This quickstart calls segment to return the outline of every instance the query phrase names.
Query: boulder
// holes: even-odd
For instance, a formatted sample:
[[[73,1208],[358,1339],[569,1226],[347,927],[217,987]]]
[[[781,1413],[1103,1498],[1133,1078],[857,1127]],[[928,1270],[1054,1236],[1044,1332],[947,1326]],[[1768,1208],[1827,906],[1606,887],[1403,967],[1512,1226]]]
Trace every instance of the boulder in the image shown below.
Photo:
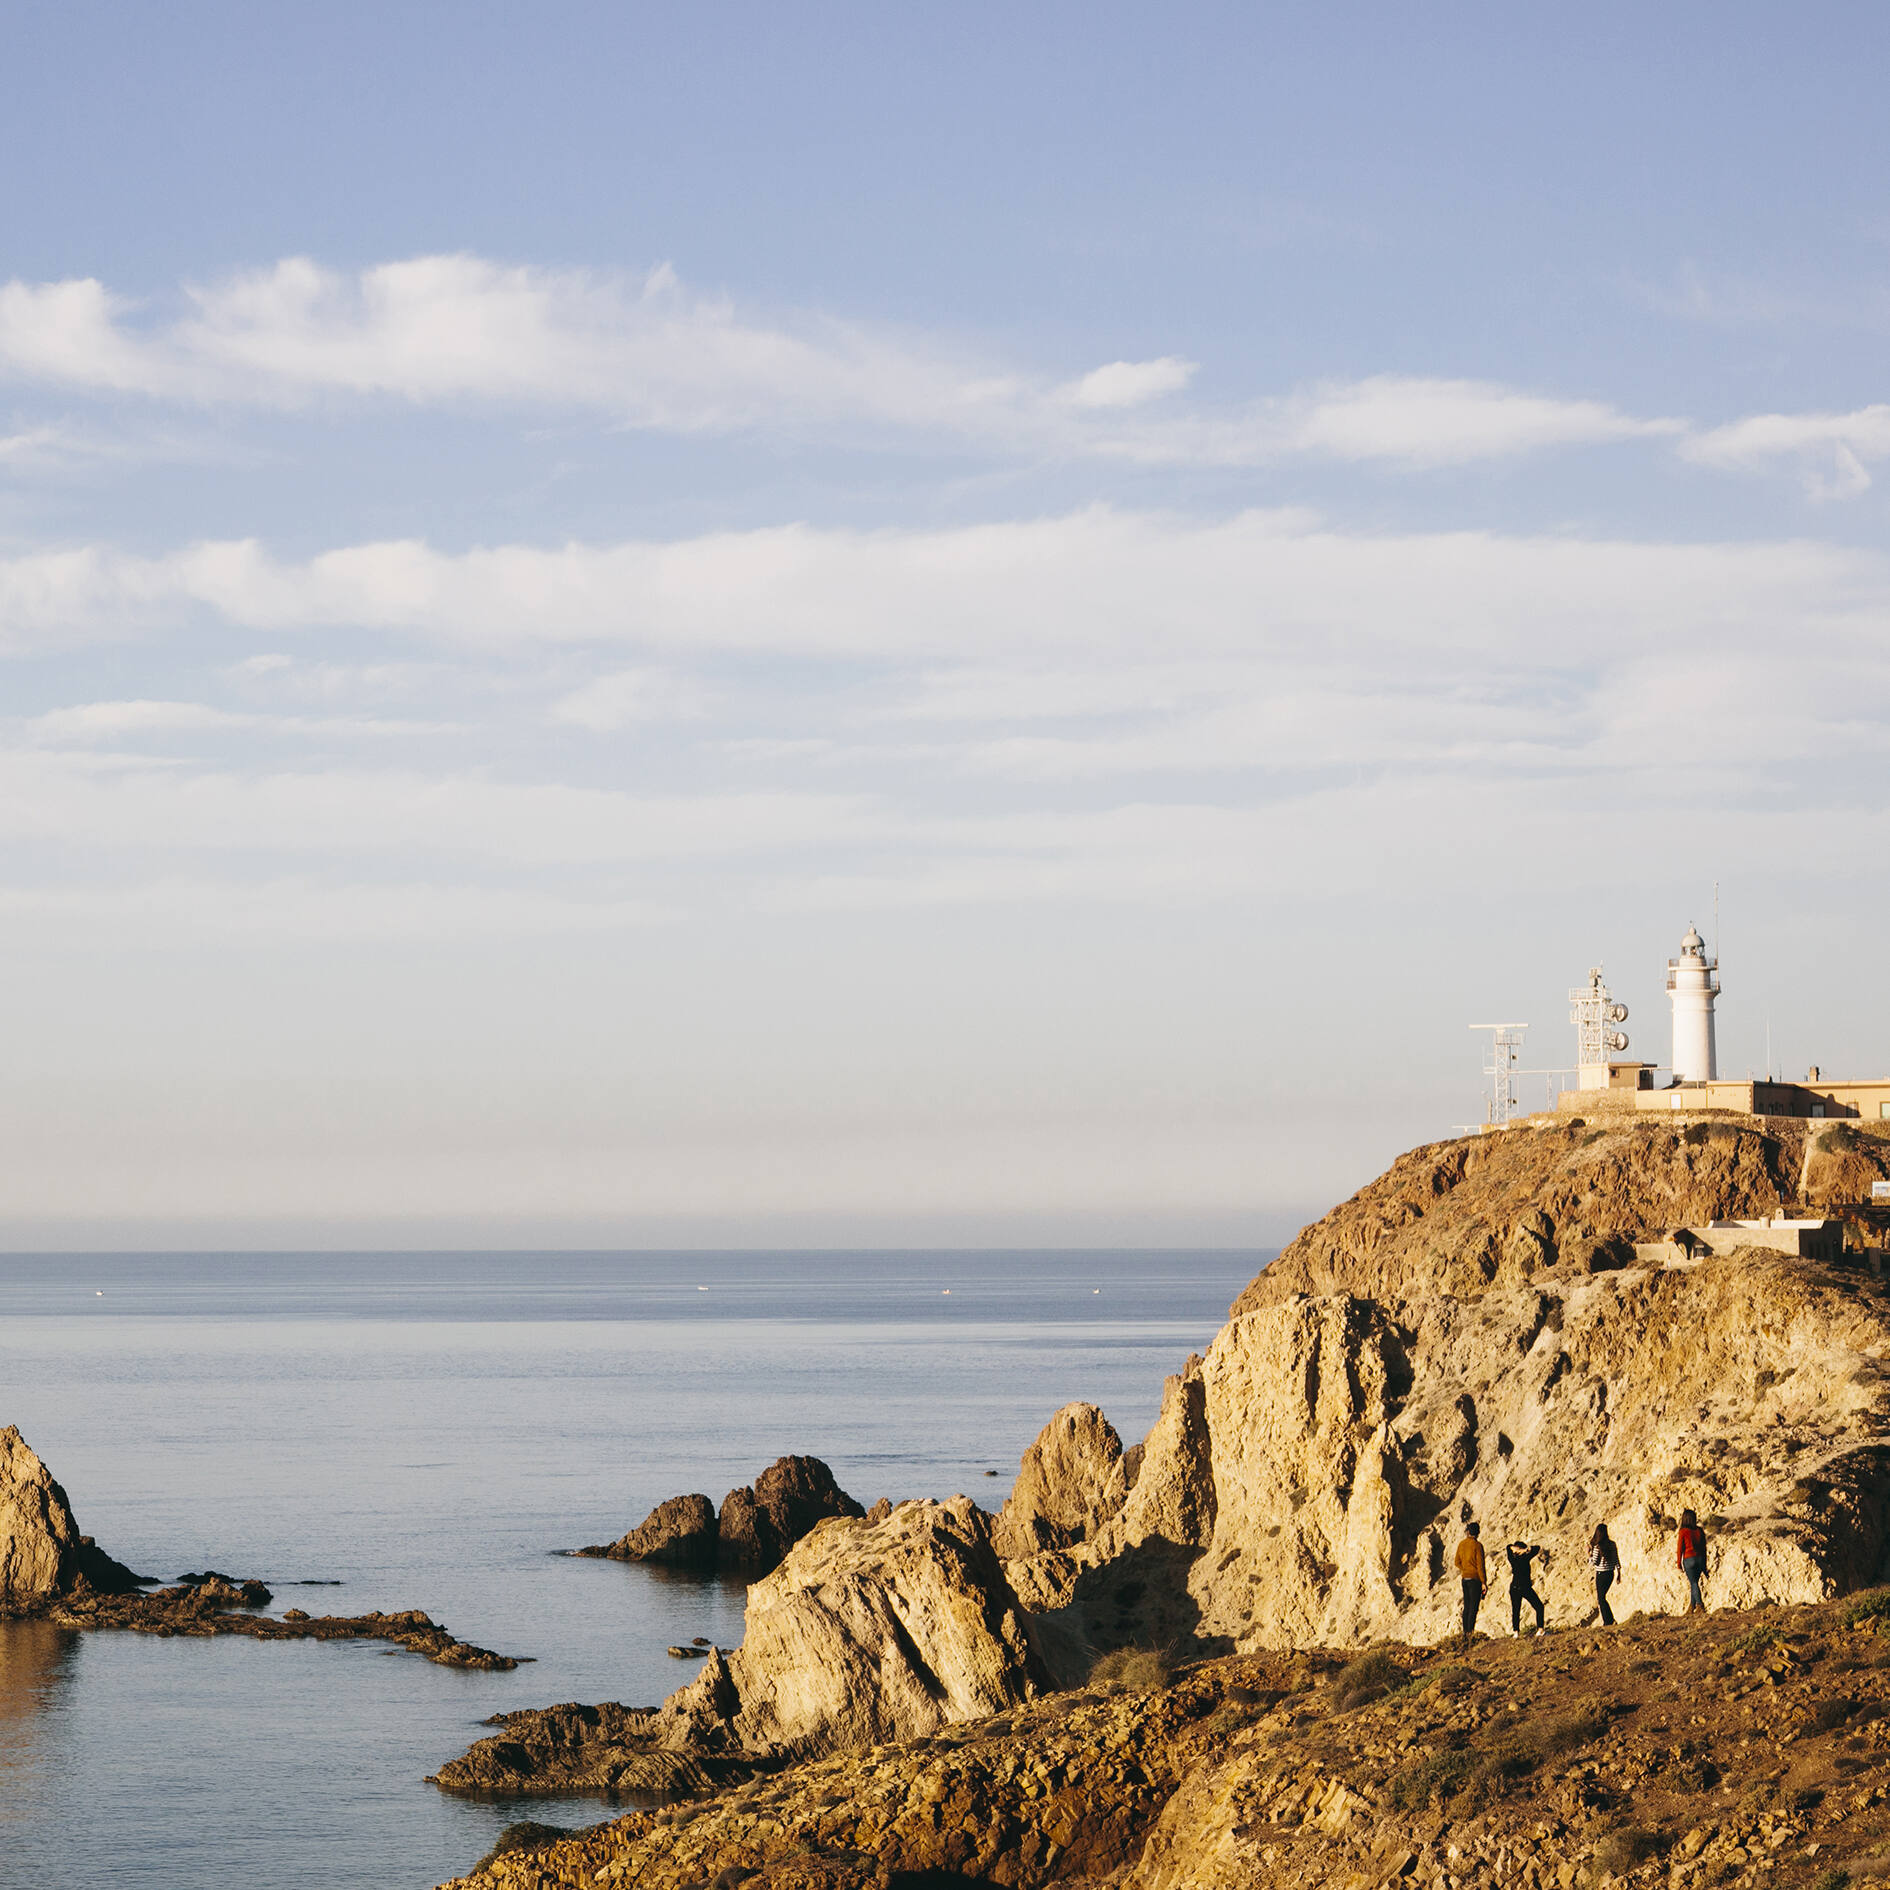
[[[992,1530],[993,1545],[1005,1560],[1018,1560],[1086,1540],[1121,1510],[1127,1488],[1121,1439],[1098,1407],[1078,1401],[1058,1410],[1023,1454],[1017,1478]]]
[[[725,1570],[762,1575],[776,1568],[790,1549],[824,1519],[861,1519],[865,1512],[857,1502],[839,1488],[828,1465],[815,1457],[784,1456],[758,1476],[754,1484],[728,1493],[717,1520],[717,1562]]]
[[[139,1578],[96,1546],[91,1537],[80,1534],[65,1492],[13,1425],[0,1430],[0,1615],[29,1611],[56,1598],[77,1593],[125,1594],[140,1586]]]
[[[590,1546],[576,1552],[581,1555],[637,1562],[648,1561],[675,1567],[705,1569],[714,1567],[717,1557],[718,1529],[715,1507],[705,1494],[690,1494],[671,1498],[657,1505],[642,1523],[611,1544]]]
[[[732,1654],[709,1653],[703,1672],[661,1709],[705,1749],[730,1748],[762,1756],[802,1755],[921,1737],[948,1723],[977,1719],[1024,1701],[1049,1686],[1049,1675],[990,1541],[988,1517],[963,1496],[900,1504],[883,1523],[829,1519],[795,1545],[779,1568],[749,1590],[743,1645]]]

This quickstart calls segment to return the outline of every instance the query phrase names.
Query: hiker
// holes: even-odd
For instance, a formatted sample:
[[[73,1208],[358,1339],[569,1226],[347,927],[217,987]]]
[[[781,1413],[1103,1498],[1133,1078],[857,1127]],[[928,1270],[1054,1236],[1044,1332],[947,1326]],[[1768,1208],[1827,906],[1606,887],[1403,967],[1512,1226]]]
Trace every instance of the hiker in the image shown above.
[[[1682,1510],[1676,1545],[1676,1562],[1689,1583],[1690,1599],[1687,1612],[1705,1611],[1700,1585],[1706,1564],[1706,1545],[1704,1533],[1699,1526],[1695,1512],[1690,1507]]]
[[[1615,1625],[1615,1618],[1608,1604],[1607,1596],[1619,1569],[1618,1553],[1604,1523],[1598,1523],[1591,1536],[1589,1548],[1601,1626]]]
[[[1536,1620],[1535,1632],[1542,1633],[1545,1625],[1545,1607],[1533,1584],[1533,1563],[1538,1557],[1546,1568],[1549,1559],[1547,1551],[1519,1539],[1506,1545],[1510,1579],[1509,1591],[1512,1616],[1512,1634],[1520,1635],[1521,1610],[1525,1601],[1534,1608]]]
[[[1466,1524],[1466,1532],[1456,1551],[1455,1563],[1462,1580],[1462,1639],[1465,1646],[1469,1643],[1486,1586],[1486,1568],[1484,1554],[1480,1541],[1480,1524],[1472,1521]]]

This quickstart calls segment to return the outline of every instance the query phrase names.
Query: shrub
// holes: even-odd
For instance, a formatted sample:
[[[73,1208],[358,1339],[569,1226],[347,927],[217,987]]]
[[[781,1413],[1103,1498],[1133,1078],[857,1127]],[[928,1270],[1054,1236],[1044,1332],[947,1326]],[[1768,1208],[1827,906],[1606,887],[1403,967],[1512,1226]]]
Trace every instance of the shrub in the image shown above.
[[[1463,1788],[1478,1772],[1478,1760],[1466,1751],[1444,1750],[1404,1768],[1390,1780],[1390,1795],[1395,1808],[1406,1811],[1418,1811],[1445,1800]]]
[[[1491,1751],[1491,1768],[1506,1778],[1521,1778],[1552,1759],[1588,1743],[1606,1730],[1606,1720],[1591,1711],[1560,1718],[1531,1723],[1500,1736]]]
[[[1152,1691],[1167,1684],[1172,1674],[1172,1663],[1166,1651],[1149,1648],[1124,1647],[1105,1654],[1096,1661],[1089,1674],[1090,1684],[1111,1686],[1137,1692]]]
[[[1597,1846],[1594,1855],[1596,1864],[1603,1870],[1619,1875],[1625,1873],[1665,1848],[1666,1841],[1660,1833],[1637,1827],[1622,1827],[1606,1835]]]
[[[1406,1683],[1406,1671],[1383,1649],[1375,1649],[1357,1657],[1332,1678],[1328,1685],[1329,1699],[1333,1712],[1345,1712],[1381,1698]]]
[[[1880,1588],[1853,1596],[1845,1611],[1844,1619],[1847,1626],[1857,1626],[1869,1621],[1881,1622],[1890,1615],[1890,1588]]]

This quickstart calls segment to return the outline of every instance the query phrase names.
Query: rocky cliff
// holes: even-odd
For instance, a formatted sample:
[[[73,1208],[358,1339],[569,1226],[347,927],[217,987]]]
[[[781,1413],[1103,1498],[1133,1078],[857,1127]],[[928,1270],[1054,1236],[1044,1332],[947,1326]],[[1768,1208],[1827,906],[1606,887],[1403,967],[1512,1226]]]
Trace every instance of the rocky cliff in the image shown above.
[[[1806,1191],[1854,1196],[1890,1167],[1890,1141],[1855,1128],[1829,1153],[1807,1131],[1714,1123],[1532,1127],[1419,1150],[1303,1234],[1245,1291],[1209,1352],[1173,1380],[1132,1489],[1074,1545],[1012,1562],[1011,1580],[1036,1609],[1071,1608],[1097,1645],[1185,1633],[1214,1646],[1350,1643],[1387,1635],[1428,1639],[1450,1632],[1458,1594],[1449,1556],[1462,1519],[1477,1515],[1489,1546],[1523,1535],[1551,1551],[1538,1584],[1555,1615],[1578,1619],[1594,1607],[1583,1545],[1603,1521],[1623,1551],[1616,1609],[1672,1608],[1685,1596],[1670,1550],[1679,1510],[1699,1511],[1714,1541],[1714,1593],[1722,1605],[1823,1599],[1875,1580],[1884,1562],[1890,1483],[1890,1302],[1865,1263],[1829,1268],[1761,1249],[1656,1266],[1635,1264],[1633,1245],[1715,1217],[1765,1215]]]

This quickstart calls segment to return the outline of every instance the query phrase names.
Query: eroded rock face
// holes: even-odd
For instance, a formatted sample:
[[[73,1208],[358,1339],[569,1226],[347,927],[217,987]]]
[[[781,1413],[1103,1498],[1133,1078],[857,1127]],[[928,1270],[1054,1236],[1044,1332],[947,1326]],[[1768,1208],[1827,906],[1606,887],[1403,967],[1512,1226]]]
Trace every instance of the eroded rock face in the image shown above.
[[[758,1476],[753,1486],[731,1491],[724,1500],[717,1526],[717,1562],[726,1570],[760,1574],[776,1568],[789,1550],[821,1521],[833,1518],[857,1519],[865,1515],[861,1506],[838,1486],[829,1467],[820,1459],[804,1456],[784,1456]]]
[[[1466,1512],[1479,1517],[1486,1545],[1521,1534],[1551,1551],[1536,1580],[1554,1621],[1579,1622],[1595,1609],[1584,1547],[1595,1523],[1606,1522],[1623,1556],[1615,1610],[1675,1610],[1686,1600],[1671,1544],[1681,1508],[1697,1510],[1711,1538],[1710,1596],[1717,1606],[1824,1599],[1883,1579],[1890,1522],[1890,1299],[1864,1268],[1833,1269],[1755,1249],[1662,1267],[1635,1264],[1631,1239],[1716,1215],[1763,1212],[1807,1161],[1802,1132],[1717,1123],[1516,1131],[1416,1153],[1300,1237],[1243,1295],[1208,1354],[1173,1380],[1120,1513],[1086,1540],[1012,1563],[1012,1585],[1034,1610],[1073,1609],[1088,1640],[1103,1646],[1185,1632],[1210,1645],[1349,1644],[1388,1636],[1437,1639],[1453,1631],[1458,1597],[1451,1557]],[[1890,1152],[1890,1140],[1853,1127],[1838,1151],[1854,1194]],[[1485,1608],[1502,1609],[1500,1572]]]
[[[777,1571],[750,1588],[742,1646],[724,1661],[712,1654],[702,1675],[664,1706],[712,1739],[721,1731],[733,1745],[754,1754],[807,1753],[920,1736],[948,1723],[979,1718],[1032,1696],[1048,1685],[1048,1675],[990,1541],[988,1519],[968,1498],[903,1503],[883,1522],[828,1520],[797,1544]]]
[[[717,1562],[718,1532],[716,1509],[707,1495],[691,1494],[667,1499],[650,1512],[645,1521],[610,1545],[595,1545],[576,1551],[579,1555],[637,1562],[646,1561],[683,1568],[712,1569]]]
[[[1021,1559],[1086,1540],[1121,1510],[1127,1487],[1121,1440],[1100,1409],[1079,1401],[1057,1411],[1023,1455],[1017,1480],[992,1529],[992,1543],[1006,1560]]]
[[[125,1594],[138,1587],[138,1578],[80,1533],[65,1492],[13,1425],[0,1430],[0,1614],[27,1611],[58,1597],[79,1593]]]

